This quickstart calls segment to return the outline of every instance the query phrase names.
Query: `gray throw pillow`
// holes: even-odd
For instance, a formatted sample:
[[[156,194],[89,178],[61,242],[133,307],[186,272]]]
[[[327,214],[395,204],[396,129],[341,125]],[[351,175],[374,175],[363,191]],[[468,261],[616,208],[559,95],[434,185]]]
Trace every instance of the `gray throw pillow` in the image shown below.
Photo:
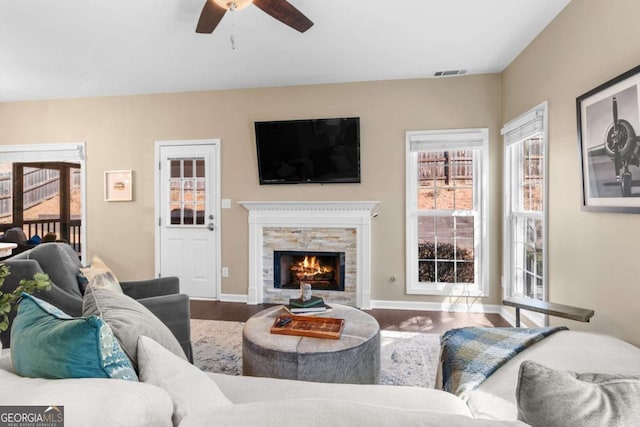
[[[151,338],[176,355],[186,360],[185,354],[176,338],[166,325],[145,307],[125,294],[115,292],[107,288],[93,288],[90,283],[83,298],[83,316],[95,315],[100,317],[108,324],[135,368],[137,369],[137,354],[138,336],[143,335]]]
[[[565,427],[578,426],[582,427],[621,426],[637,425],[640,415],[640,376],[629,376],[588,373],[579,374],[570,372],[555,371],[532,361],[524,361],[520,367],[516,396],[518,409],[518,419],[535,427]]]

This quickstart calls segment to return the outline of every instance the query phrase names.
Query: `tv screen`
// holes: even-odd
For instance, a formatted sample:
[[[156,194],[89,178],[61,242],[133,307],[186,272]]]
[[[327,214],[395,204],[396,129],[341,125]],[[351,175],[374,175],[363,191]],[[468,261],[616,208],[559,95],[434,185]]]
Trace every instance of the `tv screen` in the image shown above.
[[[330,119],[319,119],[255,122],[255,130],[260,184],[335,183],[360,183],[360,173],[359,118],[332,118]]]

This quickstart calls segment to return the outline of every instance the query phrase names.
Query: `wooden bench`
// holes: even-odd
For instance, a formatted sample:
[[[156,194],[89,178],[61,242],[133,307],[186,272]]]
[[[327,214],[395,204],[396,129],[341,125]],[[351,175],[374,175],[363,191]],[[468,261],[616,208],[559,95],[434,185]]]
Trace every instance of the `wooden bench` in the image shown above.
[[[520,327],[520,309],[523,309],[544,314],[583,322],[589,322],[590,318],[595,314],[593,310],[536,300],[528,298],[520,297],[510,297],[503,300],[503,304],[507,306],[515,307],[516,319],[516,327]]]

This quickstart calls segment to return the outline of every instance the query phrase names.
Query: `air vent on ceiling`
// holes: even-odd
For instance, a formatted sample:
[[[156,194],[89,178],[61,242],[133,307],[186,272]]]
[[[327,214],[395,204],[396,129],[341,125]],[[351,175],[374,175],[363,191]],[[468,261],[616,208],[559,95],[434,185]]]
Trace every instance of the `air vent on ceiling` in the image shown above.
[[[461,70],[454,70],[438,71],[434,73],[434,77],[445,77],[449,76],[462,75],[466,73],[468,71],[465,69]]]

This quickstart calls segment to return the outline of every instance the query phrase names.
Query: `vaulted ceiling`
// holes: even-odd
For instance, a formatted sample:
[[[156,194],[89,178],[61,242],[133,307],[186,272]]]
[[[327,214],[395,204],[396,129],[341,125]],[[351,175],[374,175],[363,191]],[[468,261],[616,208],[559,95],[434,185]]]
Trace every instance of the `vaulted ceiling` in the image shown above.
[[[464,69],[469,74],[501,72],[570,1],[566,0],[289,0],[293,4],[315,24],[305,33],[300,33],[272,18],[254,5],[225,15],[213,34],[196,34],[195,29],[205,0],[31,0],[8,0],[0,2],[0,101],[8,101],[207,90],[431,77],[438,71]]]

